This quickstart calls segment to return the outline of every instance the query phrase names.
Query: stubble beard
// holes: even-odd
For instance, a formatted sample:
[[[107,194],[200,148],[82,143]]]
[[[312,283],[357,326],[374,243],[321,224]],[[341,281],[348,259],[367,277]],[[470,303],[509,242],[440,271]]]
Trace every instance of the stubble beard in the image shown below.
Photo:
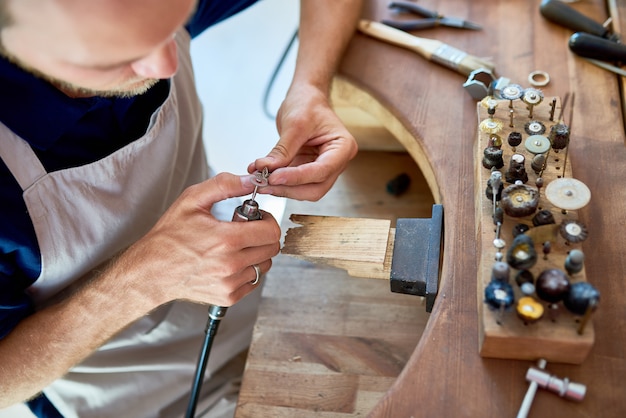
[[[0,54],[11,62],[25,71],[49,83],[70,97],[92,97],[97,96],[102,97],[113,98],[117,97],[122,98],[129,98],[143,94],[160,81],[159,79],[147,78],[149,79],[136,77],[136,78],[127,80],[123,83],[110,89],[102,90],[87,88],[50,76],[24,63],[5,49],[0,40]]]
[[[91,97],[95,96],[112,98],[116,97],[123,98],[128,98],[140,95],[145,93],[159,81],[158,79],[144,79],[130,80],[118,87],[105,90],[98,90],[81,87],[74,84],[43,75],[37,75],[42,78],[43,78],[70,97]]]

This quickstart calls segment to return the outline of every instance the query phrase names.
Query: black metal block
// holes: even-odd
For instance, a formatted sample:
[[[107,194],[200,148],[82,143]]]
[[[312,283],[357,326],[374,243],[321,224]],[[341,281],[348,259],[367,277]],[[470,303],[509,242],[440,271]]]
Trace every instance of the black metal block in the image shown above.
[[[426,311],[431,313],[438,290],[439,273],[443,232],[443,205],[433,204],[432,218],[401,218],[397,219],[390,278],[391,292],[422,296],[426,298]]]

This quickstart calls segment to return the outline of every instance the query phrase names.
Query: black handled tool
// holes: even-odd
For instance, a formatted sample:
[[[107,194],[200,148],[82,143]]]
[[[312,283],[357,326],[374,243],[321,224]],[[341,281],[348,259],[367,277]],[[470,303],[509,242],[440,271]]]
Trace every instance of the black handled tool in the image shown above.
[[[572,35],[569,40],[569,47],[571,51],[582,57],[604,61],[615,62],[626,62],[626,45],[586,33],[582,32],[577,32]]]
[[[601,24],[582,14],[570,6],[560,1],[554,0],[543,0],[540,5],[540,13],[548,20],[577,32],[583,32],[604,38],[610,39],[614,41],[619,37]]]

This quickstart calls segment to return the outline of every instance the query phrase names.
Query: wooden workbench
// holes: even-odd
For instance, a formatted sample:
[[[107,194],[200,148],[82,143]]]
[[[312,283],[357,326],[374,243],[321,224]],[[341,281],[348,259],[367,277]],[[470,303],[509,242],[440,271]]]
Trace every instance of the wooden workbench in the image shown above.
[[[238,417],[350,416],[370,414],[375,417],[439,416],[444,417],[508,417],[516,414],[528,386],[524,377],[530,361],[485,359],[478,355],[477,272],[473,182],[476,103],[461,87],[464,77],[401,49],[357,33],[346,53],[337,82],[337,94],[371,113],[394,135],[421,169],[435,201],[444,205],[445,227],[440,289],[432,314],[423,328],[424,316],[418,313],[419,302],[410,296],[389,294],[386,283],[343,276],[329,280],[337,271],[280,257],[268,277],[236,413]],[[626,154],[621,79],[571,54],[566,45],[571,32],[544,20],[538,12],[539,0],[432,0],[419,3],[447,14],[463,17],[483,25],[483,31],[471,33],[442,28],[419,32],[418,36],[435,38],[477,56],[493,58],[497,74],[526,87],[529,72],[542,69],[550,74],[551,82],[542,89],[546,96],[559,96],[575,91],[570,157],[575,176],[592,190],[592,202],[580,211],[580,219],[589,227],[590,235],[584,245],[587,278],[601,291],[600,307],[594,315],[595,345],[582,365],[548,364],[549,372],[587,385],[587,395],[582,403],[569,402],[545,391],[538,391],[529,416],[626,417],[626,393],[623,383],[626,378],[626,190],[624,186]],[[602,22],[611,10],[618,28],[626,28],[626,4],[613,0],[609,9],[601,0],[590,0],[574,4],[579,11]],[[362,16],[374,20],[390,16],[386,0],[368,0]],[[376,327],[368,327],[369,313],[374,313]],[[355,206],[376,205],[376,201],[359,201]],[[330,194],[338,202],[348,197]],[[326,215],[345,215],[329,210]],[[405,322],[414,313],[415,321]]]

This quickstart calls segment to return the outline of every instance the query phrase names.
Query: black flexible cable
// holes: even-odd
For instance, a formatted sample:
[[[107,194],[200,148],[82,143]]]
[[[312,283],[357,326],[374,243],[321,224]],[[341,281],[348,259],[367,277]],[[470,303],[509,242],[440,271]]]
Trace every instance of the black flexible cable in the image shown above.
[[[276,66],[266,87],[263,98],[262,108],[265,115],[270,119],[275,120],[276,116],[271,113],[269,109],[269,96],[278,74],[286,58],[294,43],[298,36],[298,29],[296,29],[292,36]]]
[[[205,330],[205,339],[200,354],[196,368],[196,372],[189,401],[185,418],[194,418],[195,413],[200,394],[211,349],[220,321],[225,315],[228,309],[227,307],[215,305],[209,305],[208,310],[208,318]],[[241,205],[236,208],[233,214],[232,222],[244,222],[260,220],[262,216],[257,202],[253,198],[244,201]],[[260,182],[255,183],[255,188],[253,194],[255,196],[259,186],[267,185],[268,171],[266,167],[262,172]],[[251,283],[254,285],[259,281],[260,268],[256,265],[252,265],[256,274],[256,279]]]
[[[185,418],[193,418],[195,415],[196,408],[205,374],[206,367],[208,362],[209,356],[214,338],[217,332],[221,319],[210,318],[207,322],[207,326],[205,332],[204,344],[203,344],[196,369],[196,372]]]

